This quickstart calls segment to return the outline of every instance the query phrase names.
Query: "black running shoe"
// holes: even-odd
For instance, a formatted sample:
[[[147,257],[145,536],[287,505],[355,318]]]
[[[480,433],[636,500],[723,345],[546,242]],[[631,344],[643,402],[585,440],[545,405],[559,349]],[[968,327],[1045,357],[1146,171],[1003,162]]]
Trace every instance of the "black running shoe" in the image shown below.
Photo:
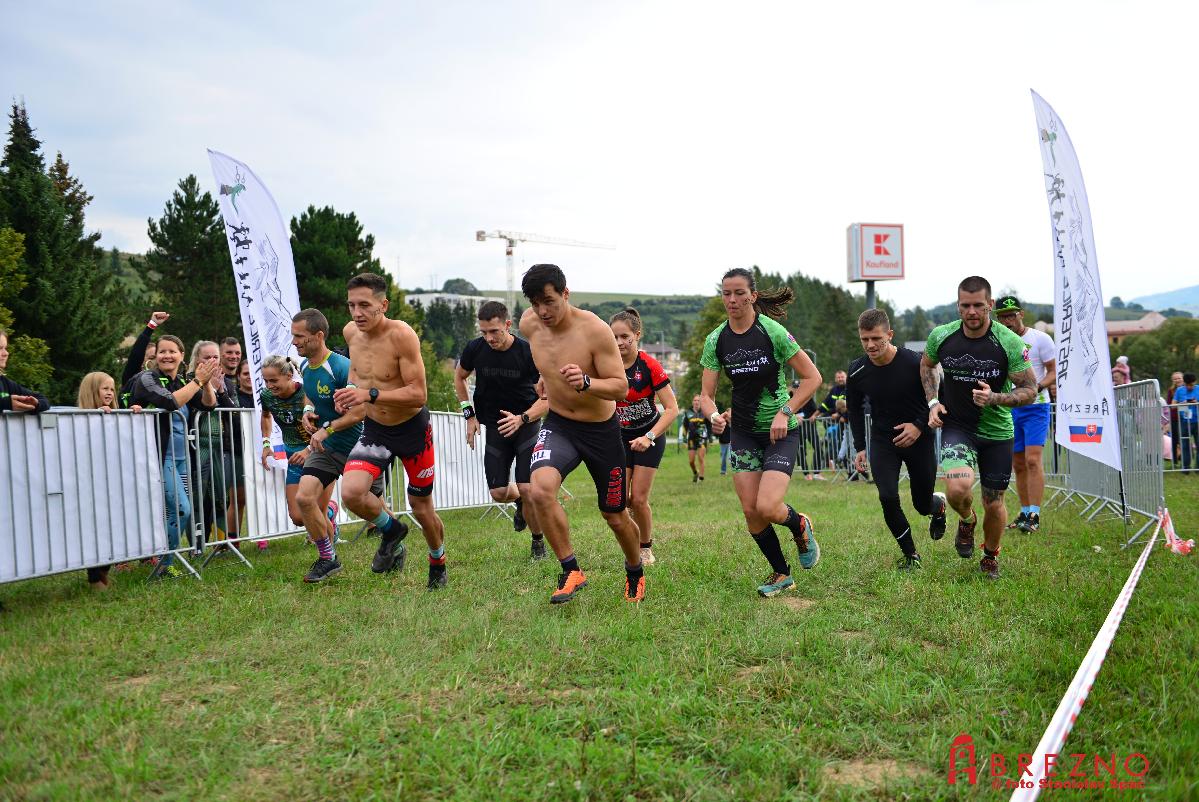
[[[527,522],[523,515],[523,503],[518,499],[515,503],[515,513],[513,517],[513,523],[514,531],[519,532],[524,531],[527,527]]]
[[[447,587],[448,583],[447,568],[445,565],[436,565],[430,564],[427,587],[428,591],[433,591]]]
[[[932,516],[930,520],[929,531],[930,538],[935,541],[942,539],[945,533],[947,524],[947,500],[943,493],[937,492],[933,494],[934,507]]]
[[[406,557],[406,550],[401,540],[408,534],[408,526],[401,521],[396,520],[391,533],[383,536],[377,551],[373,559],[371,569],[375,573],[381,574],[396,570],[403,570]]]
[[[975,514],[975,520],[967,524],[964,520],[959,520],[956,538],[955,539],[955,547],[959,556],[964,559],[968,559],[972,557],[975,549],[975,540],[974,535],[978,520]]]
[[[1027,512],[1021,511],[1016,519],[1007,524],[1006,529],[1010,530],[1013,529],[1020,529],[1024,532],[1024,528],[1023,524],[1027,521],[1028,516]]]
[[[921,558],[919,554],[903,555],[898,559],[896,564],[897,570],[904,572],[919,571],[922,567]]]
[[[699,479],[699,478],[697,474],[693,474],[693,483],[698,483]]]
[[[1020,528],[1024,533],[1033,533],[1039,531],[1039,524],[1040,522],[1038,513],[1030,513],[1027,517],[1024,523]]]
[[[303,577],[303,581],[307,583],[318,583],[324,581],[341,572],[342,568],[341,564],[336,558],[332,559],[318,558],[313,564],[308,573]]]
[[[1000,571],[997,557],[993,557],[984,554],[980,562],[980,569],[988,579],[997,580],[1000,575]]]
[[[544,538],[539,539],[533,539],[531,542],[531,559],[535,561],[542,560],[547,557],[547,550]]]

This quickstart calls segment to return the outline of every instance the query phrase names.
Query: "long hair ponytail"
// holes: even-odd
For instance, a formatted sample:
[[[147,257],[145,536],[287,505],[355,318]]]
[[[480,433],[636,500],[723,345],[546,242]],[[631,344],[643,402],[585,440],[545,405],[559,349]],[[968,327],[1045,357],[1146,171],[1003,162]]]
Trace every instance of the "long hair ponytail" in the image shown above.
[[[744,268],[734,268],[725,273],[722,280],[734,277],[741,277],[746,279],[749,285],[750,291],[758,293],[758,298],[753,304],[756,311],[774,319],[779,320],[786,318],[786,307],[795,300],[795,293],[789,286],[784,285],[768,290],[758,290],[753,272]]]

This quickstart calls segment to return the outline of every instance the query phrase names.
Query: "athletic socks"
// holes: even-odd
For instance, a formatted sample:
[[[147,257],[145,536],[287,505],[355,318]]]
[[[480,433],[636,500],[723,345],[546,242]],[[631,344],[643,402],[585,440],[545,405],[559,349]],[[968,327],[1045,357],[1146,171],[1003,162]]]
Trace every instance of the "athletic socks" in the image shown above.
[[[773,525],[769,525],[759,533],[750,533],[757,545],[770,564],[773,570],[777,573],[790,576],[791,570],[784,556],[781,545]]]
[[[331,560],[337,559],[336,558],[331,538],[326,535],[316,540],[315,544],[318,550],[320,559]]]
[[[640,542],[640,549],[652,549],[653,543],[652,539],[647,542]]]
[[[625,566],[626,574],[630,588],[634,588],[644,575],[644,567],[640,560],[637,565],[630,567],[626,562]]]
[[[1028,514],[1034,514],[1039,516],[1040,510],[1040,505],[1030,505],[1027,509]]]
[[[531,537],[533,541],[541,541],[544,537],[543,533],[531,533]]]
[[[783,523],[791,532],[794,538],[798,539],[801,535],[803,530],[802,520],[798,513],[789,505],[786,505],[787,513],[787,518]]]
[[[1026,516],[1030,513],[1032,508],[1029,506],[1021,506],[1021,514]]]
[[[378,530],[385,536],[391,533],[392,530],[398,526],[396,521],[384,508],[380,513],[373,521]]]
[[[999,556],[1000,550],[996,549],[993,551],[984,545],[983,550],[985,556],[995,559]]]
[[[560,560],[561,567],[564,574],[568,575],[573,571],[579,571],[580,569],[575,555],[572,553],[568,558]]]
[[[444,543],[436,549],[429,548],[429,562],[431,566],[445,566],[446,562],[446,552]]]

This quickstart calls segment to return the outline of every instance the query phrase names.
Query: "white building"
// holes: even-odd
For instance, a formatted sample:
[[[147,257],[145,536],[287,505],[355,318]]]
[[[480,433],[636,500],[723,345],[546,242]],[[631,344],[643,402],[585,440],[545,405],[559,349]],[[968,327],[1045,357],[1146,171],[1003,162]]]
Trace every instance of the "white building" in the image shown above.
[[[436,301],[442,301],[452,306],[469,305],[476,310],[484,303],[491,301],[505,302],[503,297],[479,296],[445,293],[426,292],[424,293],[410,293],[405,296],[405,300],[410,304],[420,303],[422,308],[427,311]]]

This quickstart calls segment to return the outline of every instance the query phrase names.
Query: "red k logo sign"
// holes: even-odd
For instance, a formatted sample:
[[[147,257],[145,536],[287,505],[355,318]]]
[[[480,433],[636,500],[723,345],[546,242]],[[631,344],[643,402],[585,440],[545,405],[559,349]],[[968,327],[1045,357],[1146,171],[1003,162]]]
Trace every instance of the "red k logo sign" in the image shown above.
[[[951,785],[956,784],[957,774],[961,771],[966,772],[968,782],[971,786],[977,784],[977,774],[975,750],[972,738],[969,734],[963,733],[954,739],[949,750],[947,783]],[[965,765],[958,769],[957,763],[960,759]]]
[[[891,255],[889,250],[885,246],[886,241],[890,238],[890,234],[873,234],[873,240],[874,246],[873,251],[874,255]]]

